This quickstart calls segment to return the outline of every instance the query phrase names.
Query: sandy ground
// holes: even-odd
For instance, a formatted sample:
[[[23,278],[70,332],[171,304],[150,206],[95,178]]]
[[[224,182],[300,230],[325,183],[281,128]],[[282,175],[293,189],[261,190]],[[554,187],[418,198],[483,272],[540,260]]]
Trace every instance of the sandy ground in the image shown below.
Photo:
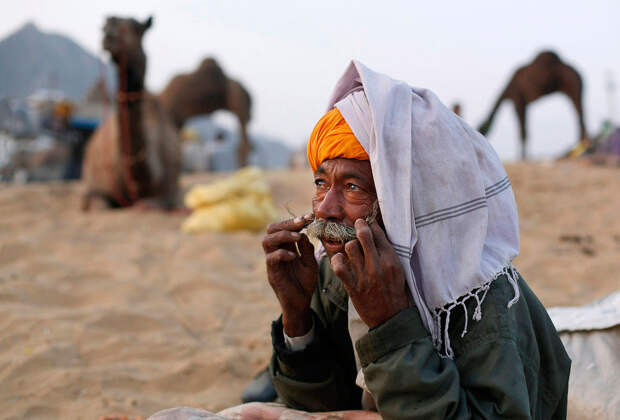
[[[14,419],[95,419],[103,414],[121,413],[146,416],[166,407],[185,405],[215,410],[238,404],[242,388],[268,361],[270,350],[269,327],[279,308],[266,281],[260,233],[184,235],[179,228],[184,216],[134,210],[98,211],[84,214],[79,211],[80,184],[41,184],[18,187],[0,186],[0,400],[0,417]],[[507,168],[516,193],[521,225],[522,251],[515,264],[546,306],[577,305],[596,299],[620,287],[620,170],[567,163],[510,164]],[[286,217],[285,204],[298,215],[308,210],[313,187],[309,171],[268,173],[277,206]],[[186,185],[213,179],[208,174],[184,178]]]

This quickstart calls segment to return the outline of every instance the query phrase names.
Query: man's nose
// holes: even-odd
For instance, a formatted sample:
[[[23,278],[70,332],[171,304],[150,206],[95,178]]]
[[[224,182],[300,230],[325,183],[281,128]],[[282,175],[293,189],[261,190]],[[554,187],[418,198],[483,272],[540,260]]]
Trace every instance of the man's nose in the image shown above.
[[[315,217],[327,220],[342,220],[344,217],[343,200],[342,193],[334,189],[330,189],[324,196],[322,200],[318,205],[315,211]]]

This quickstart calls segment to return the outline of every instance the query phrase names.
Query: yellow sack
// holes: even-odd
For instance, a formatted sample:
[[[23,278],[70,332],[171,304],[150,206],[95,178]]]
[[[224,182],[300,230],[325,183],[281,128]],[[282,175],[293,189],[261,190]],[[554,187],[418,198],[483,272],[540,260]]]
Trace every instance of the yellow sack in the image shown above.
[[[248,195],[266,195],[270,196],[269,186],[265,180],[261,169],[256,167],[247,167],[237,171],[229,177],[219,180],[207,185],[202,185],[194,186],[185,196],[185,205],[190,208],[195,209],[202,207],[207,206],[236,197]]]
[[[255,167],[250,167],[239,170],[231,176],[207,185],[194,186],[185,196],[185,204],[195,211],[183,222],[182,231],[193,233],[208,231],[261,230],[270,222],[276,219],[277,215],[268,186],[260,169]]]

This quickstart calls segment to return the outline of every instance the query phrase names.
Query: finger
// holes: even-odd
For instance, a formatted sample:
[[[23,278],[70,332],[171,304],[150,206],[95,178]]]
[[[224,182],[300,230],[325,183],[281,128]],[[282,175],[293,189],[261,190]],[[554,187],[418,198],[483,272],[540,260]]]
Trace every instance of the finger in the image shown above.
[[[354,273],[359,280],[365,275],[364,270],[365,262],[365,258],[358,240],[353,240],[345,243],[345,251],[350,265]]]
[[[283,245],[292,244],[300,240],[301,238],[301,234],[297,232],[285,230],[282,230],[266,235],[263,241],[263,248],[266,253],[271,252],[279,248]]]
[[[381,255],[381,253],[391,249],[393,250],[393,246],[388,239],[385,232],[379,225],[375,220],[370,225],[371,230],[373,234],[373,236],[377,250]]]
[[[374,264],[378,263],[378,254],[373,236],[373,233],[367,222],[362,219],[357,219],[355,223],[356,234],[359,241],[363,250],[365,259]]]
[[[296,258],[296,254],[291,251],[283,249],[279,249],[266,255],[266,262],[268,267],[275,268],[279,266],[280,264],[292,261]]]
[[[346,256],[342,253],[337,253],[330,260],[332,268],[335,274],[340,278],[344,285],[347,290],[351,289],[355,289],[356,283],[355,277],[353,273],[350,268],[349,263]]]
[[[309,263],[312,264],[316,264],[316,261],[314,257],[314,247],[306,234],[301,234],[301,238],[298,242],[299,251],[300,251],[303,263],[306,265]]]
[[[270,224],[267,228],[267,233],[270,234],[279,231],[283,230],[292,231],[299,231],[305,227],[309,222],[313,220],[313,216],[310,214],[302,216],[298,216],[294,218]]]
[[[380,255],[380,264],[382,268],[388,272],[397,273],[402,273],[402,267],[399,256],[393,246],[388,239],[384,231],[376,221],[370,224],[371,229],[372,229],[377,249]]]

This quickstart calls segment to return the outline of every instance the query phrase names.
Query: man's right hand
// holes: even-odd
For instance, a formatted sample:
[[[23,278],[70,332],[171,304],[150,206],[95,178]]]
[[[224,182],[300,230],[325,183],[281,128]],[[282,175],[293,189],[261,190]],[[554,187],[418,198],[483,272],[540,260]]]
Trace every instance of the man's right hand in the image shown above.
[[[314,248],[306,234],[299,233],[311,219],[310,215],[298,217],[269,225],[267,229],[267,234],[263,240],[263,246],[266,256],[267,272],[268,280],[276,295],[281,306],[284,331],[290,338],[305,335],[312,327],[310,304],[318,279],[318,265],[314,257]],[[301,256],[297,254],[296,243]]]

